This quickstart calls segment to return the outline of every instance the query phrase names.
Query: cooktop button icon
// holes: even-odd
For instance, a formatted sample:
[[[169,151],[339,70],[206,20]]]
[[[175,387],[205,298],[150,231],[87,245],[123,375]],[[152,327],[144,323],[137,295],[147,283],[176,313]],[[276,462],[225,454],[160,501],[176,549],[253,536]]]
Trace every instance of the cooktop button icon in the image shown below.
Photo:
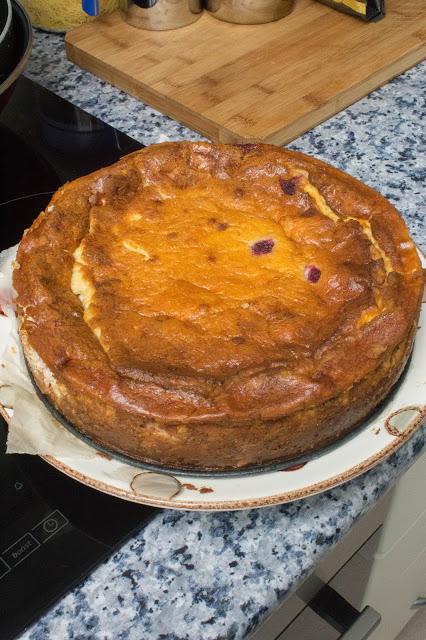
[[[51,533],[55,532],[59,525],[58,524],[57,520],[56,520],[52,518],[48,518],[43,524],[43,528],[47,533]]]
[[[48,540],[69,523],[68,519],[58,510],[52,512],[34,527],[32,529],[33,534],[40,543],[44,543]]]
[[[22,482],[17,481],[14,483],[14,487],[16,491],[20,491],[24,486]]]

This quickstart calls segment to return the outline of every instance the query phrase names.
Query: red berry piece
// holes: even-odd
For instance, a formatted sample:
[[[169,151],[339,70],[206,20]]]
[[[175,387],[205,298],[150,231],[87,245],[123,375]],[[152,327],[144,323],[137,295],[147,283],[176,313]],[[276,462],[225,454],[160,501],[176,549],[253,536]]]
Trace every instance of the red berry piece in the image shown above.
[[[304,273],[305,277],[309,282],[314,283],[318,282],[321,276],[321,270],[317,267],[313,265],[309,265],[305,267]]]
[[[261,240],[254,243],[251,248],[253,255],[262,255],[270,253],[273,249],[275,244],[274,240],[270,238]]]
[[[223,231],[229,228],[229,224],[225,222],[218,222],[216,226],[217,230],[222,231]]]
[[[293,179],[280,179],[280,185],[283,192],[287,195],[294,195],[296,191],[296,181],[293,177]]]

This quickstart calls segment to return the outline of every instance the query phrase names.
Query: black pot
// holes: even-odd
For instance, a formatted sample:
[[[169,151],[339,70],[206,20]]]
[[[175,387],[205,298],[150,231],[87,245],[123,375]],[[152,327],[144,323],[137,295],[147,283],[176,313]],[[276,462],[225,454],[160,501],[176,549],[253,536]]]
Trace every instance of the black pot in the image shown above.
[[[11,0],[0,0],[0,83],[4,81],[13,67],[13,38],[12,9]]]
[[[14,85],[17,79],[22,72],[30,55],[32,42],[32,32],[30,20],[27,14],[17,0],[0,0],[0,112],[10,97]]]

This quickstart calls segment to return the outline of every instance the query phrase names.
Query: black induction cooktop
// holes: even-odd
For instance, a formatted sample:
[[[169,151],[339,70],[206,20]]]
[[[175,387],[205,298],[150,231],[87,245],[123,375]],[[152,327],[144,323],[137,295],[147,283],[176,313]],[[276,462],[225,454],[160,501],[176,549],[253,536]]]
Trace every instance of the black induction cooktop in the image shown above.
[[[127,502],[91,489],[60,473],[36,456],[4,454],[7,426],[0,417],[0,640],[8,640],[16,637],[58,599],[89,574],[91,570],[144,525],[155,513],[155,509]],[[127,153],[140,148],[140,144],[25,78],[20,78],[8,105],[0,115],[0,250],[16,244],[24,230],[47,204],[53,192],[65,182],[114,162]]]

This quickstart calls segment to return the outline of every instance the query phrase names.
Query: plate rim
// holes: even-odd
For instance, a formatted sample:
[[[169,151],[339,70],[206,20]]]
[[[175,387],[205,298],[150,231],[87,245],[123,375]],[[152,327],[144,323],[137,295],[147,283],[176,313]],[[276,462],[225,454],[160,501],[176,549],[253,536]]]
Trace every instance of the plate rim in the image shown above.
[[[49,455],[39,457],[61,472],[85,485],[107,494],[140,504],[162,508],[169,508],[179,510],[204,511],[223,511],[265,507],[286,503],[315,495],[334,488],[361,475],[375,466],[378,462],[386,460],[390,455],[398,450],[424,423],[426,419],[426,405],[407,405],[404,409],[415,409],[419,411],[419,415],[413,418],[402,434],[394,436],[394,440],[379,451],[347,470],[322,481],[300,488],[266,497],[240,500],[207,502],[189,502],[180,500],[157,498],[128,490],[121,489],[90,477],[69,466],[59,459]],[[0,404],[0,413],[7,422],[11,419],[4,409]]]

